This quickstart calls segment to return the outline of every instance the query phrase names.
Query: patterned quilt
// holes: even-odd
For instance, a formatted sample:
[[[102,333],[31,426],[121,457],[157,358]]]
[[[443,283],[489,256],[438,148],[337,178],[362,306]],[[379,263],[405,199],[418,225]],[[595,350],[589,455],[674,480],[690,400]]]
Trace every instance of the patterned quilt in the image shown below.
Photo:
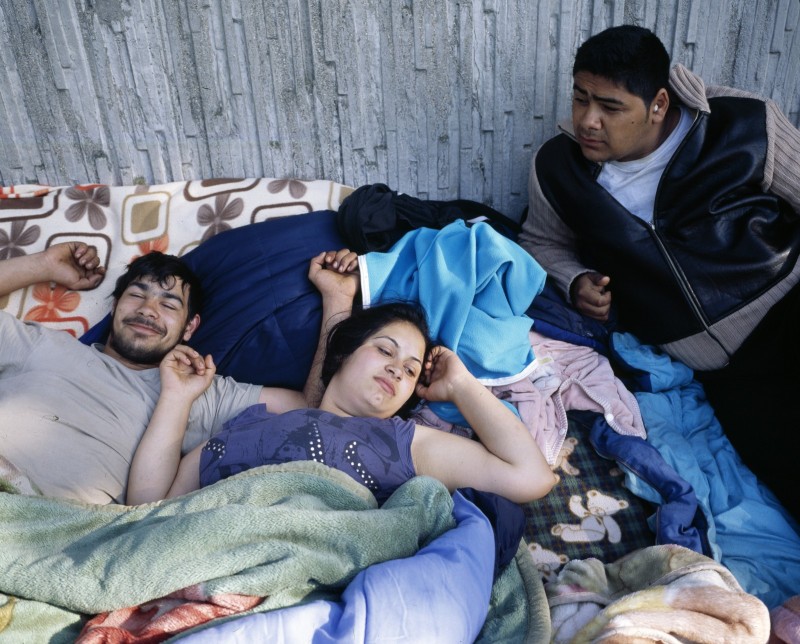
[[[78,240],[95,246],[109,275],[95,291],[73,292],[56,285],[40,284],[0,298],[0,308],[22,319],[37,321],[80,337],[109,310],[108,297],[118,276],[135,257],[156,249],[181,256],[219,232],[268,219],[322,210],[335,210],[352,189],[330,180],[260,179],[224,179],[178,182],[154,186],[140,185],[125,186],[87,185],[52,187],[29,185],[0,188],[0,260],[41,251],[55,243]]]

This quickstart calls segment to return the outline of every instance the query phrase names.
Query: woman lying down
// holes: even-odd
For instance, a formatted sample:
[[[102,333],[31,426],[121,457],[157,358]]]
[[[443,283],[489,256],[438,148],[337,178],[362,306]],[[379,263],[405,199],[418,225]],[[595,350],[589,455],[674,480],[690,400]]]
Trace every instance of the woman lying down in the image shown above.
[[[181,459],[180,450],[191,404],[210,384],[216,368],[210,355],[204,358],[187,346],[177,346],[160,364],[162,392],[149,425],[135,453],[128,481],[127,504],[134,505],[181,495],[257,466],[311,459],[343,471],[370,489],[381,504],[402,484],[418,474],[438,478],[450,491],[467,486],[521,503],[546,496],[556,480],[527,427],[468,371],[456,354],[444,346],[431,346],[424,311],[409,303],[391,303],[358,310],[336,324],[320,342],[325,351],[320,376],[325,387],[318,408],[309,408],[314,395],[280,388],[267,389],[267,402],[250,407],[226,423],[220,432]],[[329,319],[332,309],[351,310],[358,286],[357,255],[343,250],[321,254],[312,260],[308,276],[323,295],[323,319]],[[412,407],[417,398],[454,403],[479,438],[480,442],[405,420],[397,414]]]

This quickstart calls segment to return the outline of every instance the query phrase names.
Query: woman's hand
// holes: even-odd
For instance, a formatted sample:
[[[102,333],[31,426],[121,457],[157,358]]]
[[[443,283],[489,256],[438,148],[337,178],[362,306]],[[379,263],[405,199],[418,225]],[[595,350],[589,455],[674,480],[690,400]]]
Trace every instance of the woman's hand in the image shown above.
[[[461,487],[470,487],[502,495],[516,502],[523,503],[544,496],[554,486],[555,478],[531,433],[514,412],[503,404],[491,391],[469,372],[461,360],[451,350],[438,346],[432,350],[423,375],[428,379],[417,386],[417,394],[430,401],[451,402],[455,404],[469,426],[476,432],[479,441],[473,441],[428,427],[418,425],[411,445],[412,457],[417,473],[434,477],[442,481],[451,491]]]
[[[358,254],[347,249],[323,252],[311,259],[308,274],[309,280],[315,285],[322,295],[322,315],[321,330],[317,348],[303,393],[307,406],[313,408],[319,407],[325,389],[321,380],[321,373],[328,333],[336,320],[350,315],[355,298],[360,288],[360,276],[358,270]]]
[[[345,248],[337,251],[328,251],[320,253],[311,260],[308,273],[309,280],[317,287],[323,297],[340,296],[353,300],[360,289],[360,277],[358,267],[358,254]]]
[[[439,344],[432,349],[426,359],[422,376],[416,388],[417,395],[429,401],[454,401],[461,387],[466,384],[472,383],[475,379],[457,355],[451,350]]]

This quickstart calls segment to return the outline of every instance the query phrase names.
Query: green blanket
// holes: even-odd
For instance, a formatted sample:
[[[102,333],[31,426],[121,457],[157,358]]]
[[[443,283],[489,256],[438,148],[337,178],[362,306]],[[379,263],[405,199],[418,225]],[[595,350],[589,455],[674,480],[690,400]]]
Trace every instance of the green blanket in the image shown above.
[[[454,526],[451,496],[438,481],[420,476],[407,482],[379,510],[371,493],[340,472],[310,461],[254,469],[184,497],[136,507],[90,505],[0,492],[0,594],[0,636],[32,641],[71,641],[81,624],[81,616],[139,604],[200,583],[208,595],[231,593],[266,597],[258,610],[279,608],[312,598],[336,596],[359,571],[374,563],[412,555],[421,547]],[[549,615],[540,580],[520,555],[496,582],[484,641],[538,641],[549,636]]]

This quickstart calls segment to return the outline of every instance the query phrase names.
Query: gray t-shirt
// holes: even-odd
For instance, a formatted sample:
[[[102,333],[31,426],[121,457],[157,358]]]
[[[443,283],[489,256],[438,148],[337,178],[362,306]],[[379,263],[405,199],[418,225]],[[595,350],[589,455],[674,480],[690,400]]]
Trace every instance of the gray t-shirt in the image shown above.
[[[155,368],[138,371],[130,369],[103,353],[100,345],[86,346],[65,332],[49,329],[35,323],[24,323],[4,312],[0,312],[0,454],[25,473],[45,495],[97,503],[124,502],[130,465],[136,448],[153,412],[160,390],[159,370]],[[193,405],[183,446],[184,454],[220,430],[225,421],[257,401],[261,387],[242,383],[218,375],[211,386]]]

